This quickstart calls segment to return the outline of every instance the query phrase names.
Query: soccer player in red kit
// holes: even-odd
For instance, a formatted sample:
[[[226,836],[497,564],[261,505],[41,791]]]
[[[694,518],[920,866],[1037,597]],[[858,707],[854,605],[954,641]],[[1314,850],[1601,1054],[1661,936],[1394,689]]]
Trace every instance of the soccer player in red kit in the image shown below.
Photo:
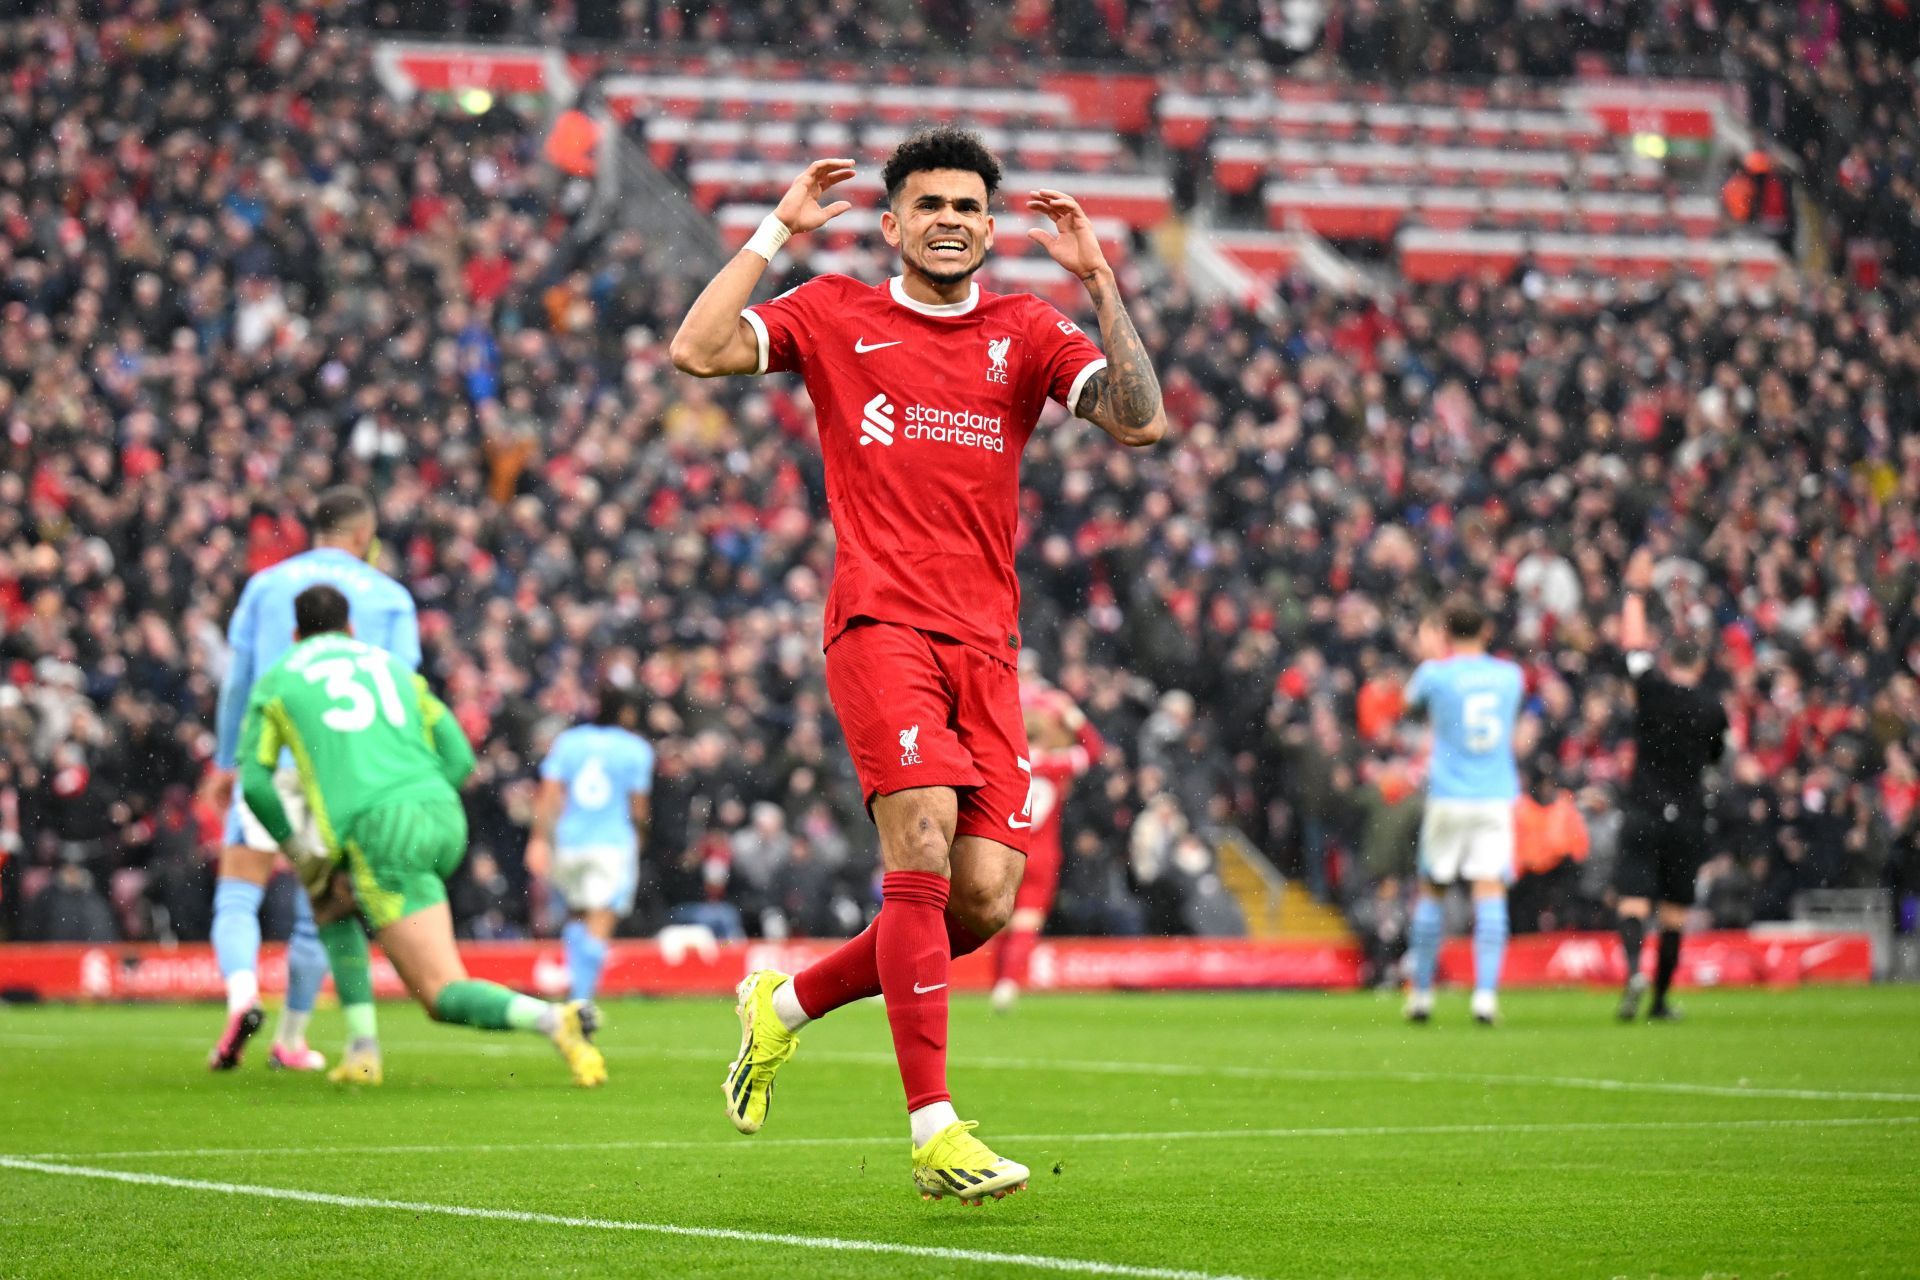
[[[838,554],[825,614],[827,684],[877,828],[884,871],[882,909],[870,928],[797,976],[757,971],[739,985],[742,1044],[724,1082],[728,1115],[740,1132],[755,1133],[766,1120],[776,1071],[792,1056],[804,1023],[863,996],[883,995],[909,1111],[913,1181],[923,1195],[977,1202],[1024,1187],[1029,1170],[990,1151],[957,1116],[945,1080],[950,957],[975,950],[1008,921],[1031,832],[1029,765],[1015,666],[1020,645],[1014,551],[1020,455],[1049,397],[1130,447],[1153,444],[1166,432],[1159,386],[1086,214],[1068,194],[1034,190],[1026,206],[1053,224],[1027,233],[1088,288],[1105,352],[1053,307],[1030,295],[993,295],[972,280],[995,240],[990,204],[1001,175],[997,161],[975,135],[946,128],[909,137],[887,161],[882,234],[901,253],[902,274],[876,286],[825,275],[764,304],[749,306],[752,290],[787,237],[817,229],[852,205],[821,198],[854,174],[852,159],[819,159],[798,177],[760,229],[697,298],[671,344],[674,365],[700,377],[799,371],[815,406]]]
[[[1057,894],[1063,859],[1062,810],[1075,780],[1087,773],[1106,748],[1104,740],[1068,696],[1037,681],[1022,684],[1021,695],[1031,753],[1031,828],[1025,869],[1014,899],[1014,910],[996,951],[992,1006],[1002,1013],[1012,1008],[1028,979],[1032,954]]]

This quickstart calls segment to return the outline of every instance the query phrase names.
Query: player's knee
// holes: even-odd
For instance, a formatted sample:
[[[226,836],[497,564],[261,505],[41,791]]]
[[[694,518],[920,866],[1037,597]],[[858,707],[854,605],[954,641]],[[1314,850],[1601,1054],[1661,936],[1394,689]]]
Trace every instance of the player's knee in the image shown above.
[[[923,788],[876,798],[872,812],[879,830],[883,861],[888,871],[911,870],[946,874],[950,871],[955,819],[955,800],[953,790],[945,788]]]
[[[951,839],[931,814],[922,814],[909,819],[891,833],[885,851],[889,870],[922,870],[945,873],[949,868]]]
[[[993,936],[1006,927],[1014,913],[1014,885],[988,885],[955,883],[948,909],[968,929],[983,940]]]

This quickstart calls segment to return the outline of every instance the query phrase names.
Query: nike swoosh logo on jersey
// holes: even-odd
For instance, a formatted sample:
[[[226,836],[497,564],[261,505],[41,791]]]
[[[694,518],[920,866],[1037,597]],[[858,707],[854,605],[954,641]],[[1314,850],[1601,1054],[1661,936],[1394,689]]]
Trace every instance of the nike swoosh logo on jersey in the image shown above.
[[[913,989],[916,994],[924,994],[941,989],[947,986],[947,983],[935,984],[931,986],[923,986],[916,982]]]
[[[1030,821],[1022,821],[1010,815],[1007,821],[1010,828],[1016,830],[1020,830],[1029,829],[1032,824]]]
[[[856,341],[855,354],[863,354],[900,344],[905,340],[897,340],[872,344],[866,344],[863,337]]]

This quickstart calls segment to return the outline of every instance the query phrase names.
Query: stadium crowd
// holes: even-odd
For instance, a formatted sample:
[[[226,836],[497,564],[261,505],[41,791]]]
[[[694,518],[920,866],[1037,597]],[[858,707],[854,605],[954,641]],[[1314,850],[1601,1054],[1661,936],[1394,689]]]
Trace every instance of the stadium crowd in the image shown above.
[[[855,927],[875,903],[873,840],[822,688],[819,607],[833,552],[809,404],[797,382],[702,384],[673,373],[664,346],[689,297],[633,232],[580,241],[537,161],[538,128],[501,105],[481,116],[377,93],[364,45],[298,11],[225,1],[183,11],[150,2],[0,24],[0,924],[10,937],[205,936],[217,816],[197,806],[230,609],[247,574],[306,546],[300,514],[321,487],[356,481],[379,495],[384,563],[420,601],[427,672],[479,750],[468,802],[476,851],[454,892],[464,930],[507,937],[544,922],[520,866],[541,749],[609,681],[641,690],[660,756],[639,930],[682,908],[726,931],[836,933]],[[1622,566],[1638,545],[1659,556],[1660,627],[1708,640],[1741,744],[1723,787],[1703,914],[1721,925],[1782,916],[1801,887],[1888,884],[1920,899],[1920,423],[1920,289],[1891,276],[1874,291],[1790,282],[1766,299],[1721,286],[1644,292],[1597,310],[1555,310],[1530,280],[1407,290],[1388,304],[1289,286],[1280,320],[1205,301],[1144,257],[1127,268],[1134,316],[1160,367],[1175,440],[1134,456],[1056,411],[1028,451],[1021,560],[1029,659],[1084,707],[1113,749],[1070,799],[1060,926],[1077,932],[1189,932],[1218,926],[1211,837],[1231,827],[1384,936],[1418,823],[1419,733],[1395,715],[1418,613],[1450,590],[1477,591],[1530,675],[1526,773],[1537,810],[1518,928],[1602,920],[1629,713],[1613,635]],[[809,270],[797,244],[780,288]]]
[[[1724,80],[1742,88],[1750,123],[1775,145],[1833,217],[1820,233],[1828,260],[1869,285],[1882,269],[1920,277],[1920,17],[1913,0],[1811,0],[1789,5],[1756,0],[1355,0],[1347,5],[1318,0],[1052,0],[1001,6],[958,0],[897,0],[880,5],[836,1],[666,4],[648,0],[471,0],[463,4],[377,0],[335,7],[341,18],[380,31],[541,41],[571,38],[651,49],[721,45],[741,50],[819,48],[844,58],[973,55],[981,70],[998,72],[1046,56],[1117,61],[1157,70],[1173,65],[1218,78],[1234,65],[1256,82],[1281,65],[1290,80],[1349,80],[1418,84],[1440,101],[1450,80],[1550,82],[1587,72]]]

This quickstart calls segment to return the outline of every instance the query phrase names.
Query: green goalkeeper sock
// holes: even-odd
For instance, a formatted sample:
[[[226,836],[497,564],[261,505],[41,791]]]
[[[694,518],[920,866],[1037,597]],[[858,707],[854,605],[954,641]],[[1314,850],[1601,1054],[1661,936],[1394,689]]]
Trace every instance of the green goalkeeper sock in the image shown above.
[[[435,1014],[441,1021],[491,1030],[512,1030],[545,1031],[550,1007],[546,1002],[516,993],[496,983],[471,979],[449,984],[442,989],[436,1002]]]
[[[377,1041],[377,1023],[374,1004],[370,1003],[343,1005],[348,1045]]]
[[[320,927],[319,934],[327,954],[337,993],[346,1019],[349,1041],[374,1039],[377,1033],[367,938],[357,919],[348,918]]]

